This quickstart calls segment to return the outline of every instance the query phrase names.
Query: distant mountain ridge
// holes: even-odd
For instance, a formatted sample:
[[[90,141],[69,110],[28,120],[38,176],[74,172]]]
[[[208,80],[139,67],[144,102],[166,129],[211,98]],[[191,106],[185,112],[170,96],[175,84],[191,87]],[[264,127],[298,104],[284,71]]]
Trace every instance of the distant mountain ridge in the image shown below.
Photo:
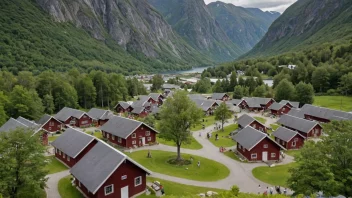
[[[204,56],[208,56],[213,60],[219,62],[233,60],[245,52],[240,48],[228,37],[207,7],[203,0],[148,0],[149,3],[159,11],[178,34],[184,38],[190,45],[201,52]]]
[[[247,52],[255,46],[261,39],[265,34],[272,23],[275,20],[280,16],[280,12],[264,12],[257,8],[245,8],[233,5],[234,4],[227,4],[219,1],[208,4],[207,6],[214,17],[230,39],[243,50]]]
[[[342,43],[348,40],[352,39],[352,0],[299,0],[289,7],[270,27],[268,31],[261,41],[250,51],[242,57],[251,57],[275,55],[286,52],[302,50],[303,49],[328,42],[329,43]]]

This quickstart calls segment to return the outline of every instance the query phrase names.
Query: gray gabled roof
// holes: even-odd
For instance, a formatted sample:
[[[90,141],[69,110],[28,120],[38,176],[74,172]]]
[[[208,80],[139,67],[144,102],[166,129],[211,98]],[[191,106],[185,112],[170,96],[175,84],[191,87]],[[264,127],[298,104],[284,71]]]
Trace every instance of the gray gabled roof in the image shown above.
[[[227,101],[231,103],[232,103],[232,104],[237,106],[239,104],[244,100],[240,99],[233,99],[231,100]]]
[[[286,149],[276,142],[267,136],[266,134],[255,129],[250,126],[248,126],[240,130],[235,136],[234,134],[233,139],[245,148],[250,151],[253,148],[264,139],[267,138],[271,141],[277,145],[281,148],[285,150],[287,150]]]
[[[151,111],[152,114],[158,114],[160,112],[160,108],[157,106],[152,106]]]
[[[125,160],[129,161],[133,164],[145,171],[146,173],[151,174],[151,171],[150,171],[131,159],[121,152],[105,143],[99,140],[98,143],[77,163],[71,168],[70,173],[91,192],[95,194],[99,189],[106,181],[117,169]]]
[[[192,101],[194,101],[196,103],[197,107],[202,109],[204,111],[208,111],[216,102],[212,100],[200,99],[192,99]]]
[[[158,101],[160,96],[163,97],[160,93],[150,93],[149,95],[153,100]]]
[[[46,124],[51,118],[53,118],[59,122],[61,121],[59,121],[53,117],[47,114],[45,114],[35,123],[42,125]]]
[[[293,108],[299,108],[299,102],[284,100],[280,101],[280,104],[287,104],[288,103],[289,105],[290,103]]]
[[[85,113],[86,115],[86,113],[80,110],[70,108],[66,107],[65,107],[59,111],[54,117],[59,120],[64,122],[65,121],[72,116],[73,117],[78,118],[76,119],[80,119]]]
[[[162,87],[164,89],[180,89],[180,86],[172,84],[163,84]]]
[[[114,108],[118,107],[116,106],[120,104],[120,106],[124,108],[125,109],[126,109],[131,106],[131,104],[127,102],[121,101],[114,107]]]
[[[124,138],[125,139],[134,132],[137,128],[143,124],[158,133],[157,131],[145,124],[139,121],[134,120],[122,117],[116,116],[112,116],[109,120],[109,121],[104,124],[104,125],[100,127],[101,130],[112,134],[118,137]]]
[[[352,114],[346,112],[335,110],[330,109],[321,107],[314,106],[312,105],[306,104],[301,108],[304,113],[305,114],[320,118],[323,118],[329,120],[341,120],[341,118],[343,118],[342,120],[352,120]]]
[[[213,93],[212,95],[212,99],[216,100],[220,100],[226,95],[228,94],[224,93]]]
[[[291,109],[288,113],[287,115],[289,115],[300,118],[304,118],[304,112],[300,110],[302,109]]]
[[[134,101],[131,106],[133,107],[131,108],[141,107],[145,107],[150,106],[150,103],[147,101],[151,98],[150,96],[142,95],[140,97],[139,95],[139,100]]]
[[[204,100],[206,99],[203,95],[199,94],[190,94],[188,95],[191,100],[197,99]]]
[[[243,127],[245,127],[252,123],[252,122],[256,120],[257,119],[255,119],[250,116],[246,114],[243,114],[242,116],[238,118],[237,123]]]
[[[16,120],[24,124],[29,127],[36,129],[40,128],[40,125],[39,125],[33,121],[31,121],[27,119],[20,116],[16,119]]]
[[[286,103],[284,104],[275,102],[271,105],[270,105],[269,109],[272,110],[279,110],[286,105]]]
[[[291,130],[285,127],[279,127],[275,132],[274,130],[273,135],[278,138],[287,142],[289,142],[292,138],[296,136],[297,134],[305,139],[305,137],[301,135],[301,134],[296,131]]]
[[[131,113],[138,114],[142,113],[145,109],[145,107],[137,106],[135,107],[134,107],[132,111],[131,112]]]
[[[109,119],[109,117],[113,115],[113,112],[109,111],[111,110],[106,110],[95,108],[93,108],[87,113],[92,119],[97,120],[104,120]]]
[[[92,141],[96,139],[95,137],[81,131],[71,128],[67,128],[64,133],[58,137],[55,141],[51,143],[52,146],[60,150],[70,157],[75,158],[83,151],[83,149],[87,147]]]
[[[317,125],[319,125],[318,123],[314,121],[310,121],[305,119],[292,116],[288,115],[282,115],[278,121],[276,122],[280,124],[291,128],[302,132],[307,133],[313,128]]]
[[[265,105],[271,101],[272,100],[273,100],[272,98],[268,98],[254,97],[246,97],[242,98],[247,102],[248,105],[248,102],[252,104],[255,104],[260,106],[261,105]]]
[[[22,123],[15,119],[11,118],[9,120],[0,127],[0,132],[8,132],[16,129],[17,128],[29,128],[28,126]]]

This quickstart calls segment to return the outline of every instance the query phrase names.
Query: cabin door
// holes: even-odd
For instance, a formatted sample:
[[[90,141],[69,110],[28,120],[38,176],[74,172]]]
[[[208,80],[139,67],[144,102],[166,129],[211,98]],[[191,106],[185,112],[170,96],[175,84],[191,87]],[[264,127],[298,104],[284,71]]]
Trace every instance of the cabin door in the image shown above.
[[[266,162],[267,160],[268,162],[268,152],[262,152],[262,161]]]
[[[145,145],[145,137],[141,138],[142,147],[143,146]]]
[[[128,186],[124,186],[126,187],[121,188],[121,198],[129,198]]]

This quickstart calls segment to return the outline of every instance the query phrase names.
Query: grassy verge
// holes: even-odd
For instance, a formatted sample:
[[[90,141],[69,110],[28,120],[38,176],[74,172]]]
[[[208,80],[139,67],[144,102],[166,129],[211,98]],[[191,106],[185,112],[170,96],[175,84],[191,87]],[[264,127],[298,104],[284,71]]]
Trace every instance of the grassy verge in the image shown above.
[[[191,131],[197,131],[202,129],[203,123],[205,126],[206,127],[207,127],[214,124],[216,122],[215,120],[215,116],[205,116],[204,118],[203,117],[200,123],[196,125],[191,128]],[[203,118],[205,120],[205,122],[202,122]]]
[[[94,132],[94,134],[93,134],[96,138],[101,139],[103,139],[102,132]],[[91,131],[85,132],[88,134],[93,135],[91,133],[93,132]]]
[[[188,144],[182,144],[181,147],[182,148],[195,150],[199,150],[199,149],[203,148],[201,144],[194,139],[196,138],[191,137],[191,142]],[[166,140],[161,138],[157,137],[157,142],[160,142],[158,143],[170,146],[176,146],[175,142]]]
[[[235,153],[231,151],[227,151],[223,153],[225,155],[231,158],[232,159],[233,159],[242,163],[247,163],[247,161],[241,161]]]
[[[280,127],[280,125],[274,124],[270,124],[270,128],[271,126],[272,130],[267,130],[268,133],[270,138],[274,140],[275,140],[275,138],[272,134],[276,129]]]
[[[48,140],[50,142],[52,142],[56,140],[59,136],[60,135],[55,135],[53,136],[49,135]]]
[[[222,131],[220,130],[212,133],[212,137],[209,140],[211,143],[217,147],[222,147],[220,146],[227,147],[231,147],[236,145],[236,142],[230,137],[228,137],[229,133],[237,129],[238,127],[238,125],[237,124],[233,124],[226,127],[224,127],[224,131]],[[215,140],[215,135],[218,134],[218,140]],[[204,135],[206,135],[205,133]]]
[[[285,153],[288,155],[295,157],[301,154],[299,153],[302,151],[298,150],[287,150]]]
[[[352,97],[340,96],[315,96],[313,105],[329,108],[338,110],[347,111],[349,112],[352,111]]]
[[[252,171],[253,176],[258,179],[266,183],[273,185],[279,185],[284,187],[288,187],[286,183],[288,179],[290,176],[289,169],[296,166],[296,163],[291,163],[289,164],[284,165],[280,165],[273,167],[269,167],[267,166],[254,168]]]
[[[267,123],[266,122],[266,119],[261,117],[256,117],[258,116],[254,117],[256,120],[263,124]]]
[[[189,165],[180,166],[167,163],[168,160],[176,157],[176,153],[172,152],[160,151],[151,151],[152,155],[152,158],[147,158],[147,151],[135,151],[137,152],[127,153],[130,157],[139,163],[152,171],[164,174],[187,179],[201,181],[215,181],[223,179],[227,177],[230,172],[228,168],[222,164],[215,161],[204,158],[203,157],[186,154],[182,154],[183,159],[190,159],[191,155],[194,161]],[[196,166],[198,161],[200,161],[200,167]]]
[[[159,181],[163,186],[165,191],[165,195],[171,195],[176,197],[180,197],[190,195],[194,195],[194,196],[200,193],[205,193],[208,191],[213,191],[219,193],[224,191],[226,191],[222,189],[208,188],[195,186],[189,185],[180,184],[178,183],[165,180],[164,180],[157,178],[148,177],[147,180],[148,182]],[[140,198],[156,198],[156,196],[154,195],[150,195],[148,196],[144,194],[140,196],[137,197]]]
[[[50,161],[45,168],[50,172],[47,174],[51,174],[63,171],[69,169],[54,157],[56,156],[51,156],[46,158],[49,160],[50,160]]]
[[[83,198],[82,194],[77,190],[75,186],[72,186],[71,181],[72,176],[68,176],[59,180],[58,187],[58,189],[59,193],[62,198]]]

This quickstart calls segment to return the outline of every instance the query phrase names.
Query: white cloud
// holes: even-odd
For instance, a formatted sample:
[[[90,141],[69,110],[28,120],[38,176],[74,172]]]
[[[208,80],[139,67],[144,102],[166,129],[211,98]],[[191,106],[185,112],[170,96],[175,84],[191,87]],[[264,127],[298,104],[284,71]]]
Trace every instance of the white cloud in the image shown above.
[[[258,8],[265,11],[277,11],[282,13],[282,12],[286,10],[286,8],[293,4],[293,3],[297,1],[298,0],[219,0],[226,3],[231,3],[237,6],[248,7],[254,8]],[[217,1],[218,0],[204,0],[206,4]]]

